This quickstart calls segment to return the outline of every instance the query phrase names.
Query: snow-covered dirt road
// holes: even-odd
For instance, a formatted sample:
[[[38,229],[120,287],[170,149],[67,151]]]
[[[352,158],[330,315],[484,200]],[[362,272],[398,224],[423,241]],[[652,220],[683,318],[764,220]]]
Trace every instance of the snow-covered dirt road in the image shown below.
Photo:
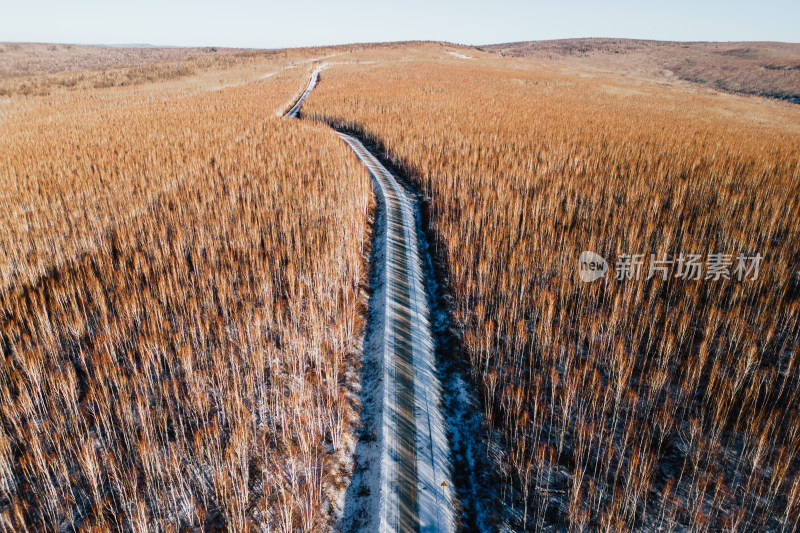
[[[365,365],[378,365],[377,379],[369,383],[380,396],[364,408],[374,412],[364,414],[372,420],[379,433],[373,459],[361,476],[374,476],[370,485],[378,489],[359,510],[367,515],[349,524],[349,529],[382,533],[407,532],[451,533],[455,531],[456,520],[447,435],[442,407],[442,388],[437,375],[428,296],[426,292],[416,224],[416,202],[395,177],[358,138],[339,132],[341,139],[349,145],[370,172],[378,199],[382,224],[376,224],[376,242],[382,251],[372,256],[382,264],[372,265],[376,274],[370,305],[370,331],[366,344]],[[298,117],[301,106],[319,80],[320,67],[313,72],[306,90],[284,116]]]
[[[382,359],[381,369],[383,389],[381,411],[381,424],[379,528],[383,532],[450,532],[455,530],[455,517],[447,438],[442,409],[441,385],[436,374],[433,337],[429,317],[428,298],[423,283],[424,277],[417,239],[414,202],[392,173],[355,137],[340,132],[340,136],[367,167],[375,183],[384,217],[385,245],[382,268],[384,288],[380,293],[384,301],[375,303],[383,313]]]

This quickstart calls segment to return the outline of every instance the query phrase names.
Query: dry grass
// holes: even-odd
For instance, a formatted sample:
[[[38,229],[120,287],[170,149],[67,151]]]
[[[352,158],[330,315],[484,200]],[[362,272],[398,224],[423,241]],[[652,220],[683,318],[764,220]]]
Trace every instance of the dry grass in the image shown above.
[[[305,107],[305,113],[360,132],[386,150],[386,155],[425,193],[435,246],[454,298],[453,317],[461,331],[474,382],[481,390],[491,439],[498,439],[506,450],[497,467],[517,491],[501,495],[516,511],[513,526],[537,532],[561,523],[571,530],[797,531],[800,514],[800,337],[800,287],[797,273],[800,245],[800,111],[787,104],[716,94],[698,94],[602,77],[555,76],[524,60],[455,60],[442,53],[440,59],[412,64],[329,68]],[[588,248],[616,261],[620,254],[760,253],[766,258],[758,281],[604,281],[584,285],[577,277],[577,255]]]
[[[489,425],[486,438],[501,445],[497,466],[506,483],[499,492],[516,528],[541,531],[560,523],[572,530],[797,531],[800,518],[800,286],[797,275],[800,245],[800,112],[791,105],[599,75],[555,75],[537,63],[434,43],[291,51],[274,55],[228,54],[231,62],[196,62],[191,72],[170,73],[186,61],[52,77],[41,90],[0,99],[0,355],[0,531],[88,530],[318,530],[328,525],[334,491],[347,482],[343,453],[352,443],[354,407],[349,384],[358,370],[357,338],[363,314],[360,296],[370,196],[367,174],[327,128],[273,117],[307,81],[307,69],[286,67],[323,56],[332,61],[304,109],[307,113],[364,133],[424,192],[435,252],[454,299],[452,313]],[[614,260],[624,253],[761,253],[766,258],[758,281],[578,281],[577,256],[587,248]],[[446,54],[449,49],[477,58],[468,61]],[[84,75],[74,86],[57,84]]]
[[[45,98],[20,99],[3,111],[0,164],[0,354],[0,531],[51,531],[61,529],[94,531],[259,530],[317,530],[330,520],[330,494],[347,479],[342,453],[350,444],[354,407],[349,389],[359,360],[356,343],[361,321],[360,289],[370,193],[367,176],[357,161],[327,128],[276,119],[274,114],[308,78],[304,69],[294,69],[255,84],[196,94],[154,88],[146,95],[111,90],[74,92]]]
[[[358,44],[311,48],[264,50],[201,48],[132,48],[67,45],[0,43],[0,105],[5,101],[2,97],[11,97],[18,101],[21,97],[54,95],[77,91],[93,92],[97,89],[125,88],[147,93],[161,93],[167,88],[163,82],[172,81],[171,88],[180,87],[185,90],[209,89],[256,82],[265,74],[326,59],[352,62],[374,59],[374,51],[380,50],[383,58],[406,56],[410,48],[419,48],[408,43],[392,43]],[[155,84],[160,85],[155,89],[140,86]]]
[[[800,101],[800,44],[773,42],[679,42],[620,39],[570,39],[489,45],[484,49],[514,57],[525,57],[549,60],[574,67],[595,69],[629,75],[650,77],[661,80],[684,80],[715,89]]]
[[[183,62],[187,60],[224,55],[240,54],[246,50],[210,47],[194,48],[99,46],[37,43],[0,43],[0,79],[15,77],[36,76],[69,72],[81,72],[138,67],[158,64]]]

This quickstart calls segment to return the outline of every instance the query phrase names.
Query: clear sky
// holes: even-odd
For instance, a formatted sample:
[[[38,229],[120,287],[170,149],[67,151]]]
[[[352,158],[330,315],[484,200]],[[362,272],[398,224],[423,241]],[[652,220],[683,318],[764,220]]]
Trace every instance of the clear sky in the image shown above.
[[[328,1],[316,0],[273,1],[227,0],[159,1],[155,0],[0,0],[0,41],[99,44],[126,44],[145,43],[161,45],[275,48],[358,42],[409,40],[442,40],[466,44],[478,44],[576,37],[620,37],[668,40],[770,40],[800,42],[800,0],[722,0],[624,1],[620,0],[530,1],[496,0],[492,2],[417,0],[390,2],[359,0]]]

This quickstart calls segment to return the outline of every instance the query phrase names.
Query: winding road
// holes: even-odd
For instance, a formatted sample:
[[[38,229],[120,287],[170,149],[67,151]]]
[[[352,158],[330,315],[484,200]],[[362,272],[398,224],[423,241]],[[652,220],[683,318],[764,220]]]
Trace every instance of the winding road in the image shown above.
[[[369,171],[385,215],[386,249],[377,271],[382,273],[384,290],[374,292],[386,301],[370,303],[382,311],[383,330],[382,347],[382,369],[383,395],[381,403],[380,498],[380,532],[424,532],[449,533],[455,531],[455,516],[449,458],[449,450],[442,407],[441,385],[436,373],[433,336],[429,316],[429,300],[425,288],[418,238],[416,213],[418,208],[415,199],[361,141],[347,133],[338,132],[341,139],[348,144]],[[284,116],[297,117],[303,103],[318,82],[321,68],[317,68],[312,75],[307,88]]]
[[[316,85],[319,79],[319,74],[323,67],[317,67],[313,72],[306,88],[291,108],[284,114],[284,118],[299,118],[299,113],[303,103]]]

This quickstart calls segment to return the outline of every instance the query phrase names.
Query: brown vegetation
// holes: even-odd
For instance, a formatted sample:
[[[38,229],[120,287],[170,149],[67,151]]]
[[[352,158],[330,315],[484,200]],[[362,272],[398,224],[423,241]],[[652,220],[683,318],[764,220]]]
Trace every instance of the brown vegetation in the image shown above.
[[[208,47],[199,48],[98,46],[62,44],[34,43],[0,43],[0,79],[12,77],[35,76],[68,72],[79,72],[127,68],[159,64],[182,62],[193,58],[197,59],[207,56],[236,54],[243,50]]]
[[[369,183],[359,163],[327,128],[277,119],[273,114],[307,79],[307,72],[297,68],[260,83],[199,94],[86,92],[23,100],[4,112],[0,156],[0,453],[0,531],[175,531],[190,527],[244,531],[262,528],[281,531],[317,530],[330,519],[329,494],[347,480],[342,452],[350,445],[354,406],[349,389],[360,358],[357,353]]]
[[[13,79],[38,88],[0,100],[0,356],[0,531],[228,529],[319,530],[330,518],[333,494],[348,477],[342,453],[352,442],[354,404],[348,386],[359,366],[355,345],[362,314],[360,297],[369,195],[367,174],[327,128],[273,117],[307,81],[307,71],[284,67],[327,54],[353,53],[326,69],[304,112],[366,135],[423,191],[437,259],[454,298],[451,313],[488,420],[487,438],[504,450],[495,462],[505,483],[498,498],[514,511],[511,526],[534,531],[560,523],[572,530],[798,531],[800,516],[800,286],[796,272],[800,257],[800,112],[787,104],[609,77],[556,74],[529,60],[468,51],[469,61],[445,53],[458,47],[434,43],[350,47],[273,55],[227,54],[220,64],[195,60],[101,71]],[[583,284],[577,278],[577,256],[588,248],[613,261],[622,254],[759,253],[766,257],[758,280],[612,280]],[[148,83],[141,93],[125,86]]]
[[[264,74],[318,60],[347,55],[347,61],[355,61],[374,50],[382,50],[384,54],[405,54],[409,43],[359,44],[312,48],[261,50],[214,48],[135,48],[25,43],[0,43],[0,97],[42,96],[66,92],[136,86],[170,80],[182,80],[184,89],[208,88],[210,81],[216,87],[256,82]],[[166,87],[160,86],[155,92],[162,92]]]
[[[611,72],[649,76],[660,79],[681,79],[712,88],[735,92],[800,101],[800,44],[773,42],[679,42],[620,39],[569,39],[490,45],[483,47],[486,51],[501,52],[507,56],[546,59],[573,66],[599,69]]]
[[[306,114],[361,133],[379,146],[425,195],[435,248],[455,300],[452,312],[463,339],[474,382],[481,390],[491,439],[500,439],[506,454],[496,465],[517,491],[501,496],[516,511],[514,527],[538,531],[558,522],[573,530],[797,531],[800,514],[800,288],[797,275],[800,245],[800,112],[787,104],[717,94],[703,95],[598,77],[557,76],[522,60],[458,60],[442,54],[440,59],[408,64],[329,68],[305,107]],[[580,283],[576,260],[582,250],[594,250],[613,262],[624,252],[676,256],[682,253],[763,254],[765,260],[757,281],[660,279]]]

